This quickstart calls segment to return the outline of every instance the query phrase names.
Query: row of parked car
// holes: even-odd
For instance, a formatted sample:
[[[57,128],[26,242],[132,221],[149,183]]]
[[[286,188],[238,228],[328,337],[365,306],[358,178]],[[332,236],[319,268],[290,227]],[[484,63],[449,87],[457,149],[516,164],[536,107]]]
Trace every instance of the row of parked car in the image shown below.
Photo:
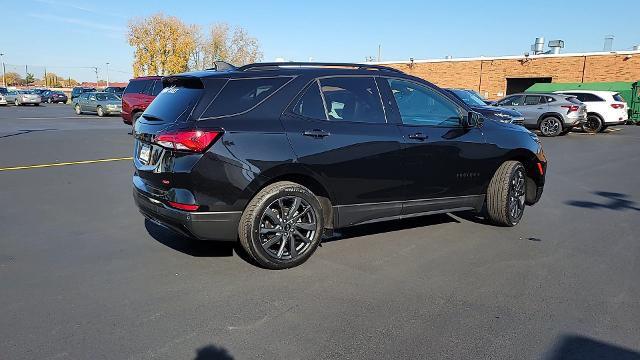
[[[619,93],[608,91],[574,90],[549,93],[523,93],[513,94],[494,102],[487,101],[474,91],[462,89],[446,89],[485,117],[499,121],[519,124],[531,129],[538,129],[543,136],[554,136],[563,135],[575,128],[582,128],[585,132],[595,133],[605,131],[609,126],[624,124],[628,119],[628,106]]]
[[[8,89],[4,87],[0,87],[0,105],[8,105],[12,104],[17,106],[24,105],[31,105],[38,106],[42,103],[67,103],[69,99],[67,95],[62,90],[38,89]],[[74,87],[71,93],[71,101],[73,101],[83,93],[90,92],[96,92],[96,88]],[[120,98],[124,90],[124,87],[108,87],[103,90],[103,92],[116,95]]]

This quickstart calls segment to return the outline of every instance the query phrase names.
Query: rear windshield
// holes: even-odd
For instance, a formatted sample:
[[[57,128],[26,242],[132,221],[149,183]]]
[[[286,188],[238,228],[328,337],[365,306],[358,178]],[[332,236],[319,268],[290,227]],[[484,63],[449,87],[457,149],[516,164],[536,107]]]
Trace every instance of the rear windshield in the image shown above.
[[[268,97],[277,91],[291,79],[290,77],[272,77],[266,78],[232,79],[228,81],[221,91],[204,112],[201,118],[215,118],[236,115],[250,110],[259,104]]]
[[[579,105],[583,103],[581,101],[576,98],[578,97],[573,96],[571,97],[566,97],[566,100],[570,102],[575,104],[579,104]]]
[[[625,99],[619,94],[614,94],[613,97],[614,100],[620,102],[625,102]]]
[[[204,93],[204,89],[170,86],[163,89],[144,112],[144,117],[149,120],[165,122],[174,122],[179,120],[184,121]]]
[[[125,94],[132,93],[143,93],[147,84],[152,80],[134,80],[129,82],[128,86],[125,88],[124,92]]]

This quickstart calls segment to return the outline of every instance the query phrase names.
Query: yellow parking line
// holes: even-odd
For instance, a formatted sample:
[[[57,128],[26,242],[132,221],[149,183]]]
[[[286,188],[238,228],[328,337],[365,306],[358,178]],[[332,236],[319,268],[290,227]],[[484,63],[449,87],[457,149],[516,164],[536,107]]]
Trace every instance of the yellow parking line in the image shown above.
[[[92,160],[88,160],[69,162],[54,163],[48,164],[43,164],[23,166],[0,168],[0,171],[23,170],[28,169],[43,168],[61,166],[75,165],[108,162],[128,160],[132,160],[132,157],[122,157],[118,158],[113,158]]]

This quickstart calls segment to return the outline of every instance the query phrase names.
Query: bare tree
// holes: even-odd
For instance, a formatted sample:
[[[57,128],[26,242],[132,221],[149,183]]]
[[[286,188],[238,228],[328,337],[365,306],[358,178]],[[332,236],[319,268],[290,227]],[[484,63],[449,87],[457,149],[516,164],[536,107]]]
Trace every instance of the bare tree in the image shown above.
[[[225,61],[237,66],[260,61],[262,58],[262,54],[258,40],[250,36],[246,30],[240,27],[235,27],[232,31],[227,23],[216,23],[211,26],[207,35],[202,42],[200,52],[202,55],[202,64],[204,68],[213,67],[215,61]]]

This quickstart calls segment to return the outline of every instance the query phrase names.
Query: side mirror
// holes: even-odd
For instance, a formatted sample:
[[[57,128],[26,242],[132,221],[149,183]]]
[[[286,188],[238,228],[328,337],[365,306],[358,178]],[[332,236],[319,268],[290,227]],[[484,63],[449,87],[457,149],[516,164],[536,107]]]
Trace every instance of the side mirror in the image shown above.
[[[467,115],[465,127],[476,127],[480,125],[482,121],[481,116],[479,113],[473,111],[469,111]]]

